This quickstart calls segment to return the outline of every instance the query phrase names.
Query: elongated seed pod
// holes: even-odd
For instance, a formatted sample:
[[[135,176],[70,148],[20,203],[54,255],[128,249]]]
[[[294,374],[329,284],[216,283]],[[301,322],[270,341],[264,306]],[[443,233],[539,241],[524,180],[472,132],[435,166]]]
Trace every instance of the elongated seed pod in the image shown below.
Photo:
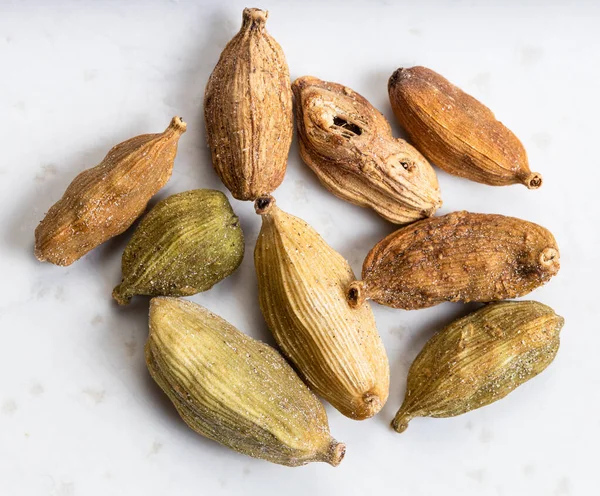
[[[413,417],[450,417],[459,415],[495,402],[544,370],[553,360],[559,348],[559,335],[565,321],[550,308],[534,301],[492,303],[473,313],[452,323],[430,339],[413,363],[409,371],[405,400],[391,424],[397,432],[403,432]]]
[[[375,245],[363,262],[362,281],[356,281],[349,286],[348,297],[350,305],[359,305],[367,297],[381,304],[397,308],[410,309],[426,308],[446,301],[485,302],[523,296],[545,283],[560,270],[559,251],[553,235],[546,229],[536,224],[515,218],[499,215],[470,213],[462,211],[423,220],[394,232]]]
[[[126,230],[143,212],[148,202],[166,183],[171,175],[179,138],[186,131],[186,125],[180,117],[174,117],[169,126],[163,133],[137,136],[112,148],[100,164],[79,174],[68,187],[62,198],[52,206],[35,231],[35,256],[40,260],[63,266],[70,265],[94,248]]]
[[[293,129],[291,81],[285,56],[280,46],[266,31],[267,12],[257,9],[244,9],[242,26],[239,32],[227,45],[209,79],[205,92],[204,106],[207,136],[216,172],[235,198],[241,200],[255,200],[258,196],[274,191],[281,183],[285,173]]]
[[[146,360],[150,374],[170,399],[185,422],[196,432],[243,454],[289,466],[297,466],[312,462],[326,462],[337,467],[345,453],[345,445],[334,440],[330,435],[326,413],[321,403],[309,390],[276,350],[243,334],[223,319],[196,304],[175,298],[159,297],[150,301],[150,334],[145,348]]]
[[[352,310],[344,299],[344,291],[354,276],[349,264],[336,252],[305,222],[280,210],[272,197],[262,197],[255,202],[256,212],[262,216],[262,226],[255,249],[255,266],[257,275],[261,310],[279,346],[311,389],[327,400],[344,415],[359,420],[371,417],[379,411],[386,402],[389,391],[389,367],[386,353],[377,331],[372,311],[367,303]]]
[[[313,170],[325,187],[338,197],[363,207],[370,207],[387,220],[400,224],[409,223],[431,215],[441,206],[440,191],[434,170],[420,153],[405,141],[393,138],[388,121],[365,98],[352,90],[339,84],[322,81],[310,75],[296,79],[292,87],[295,97],[296,120],[302,160]]]
[[[231,274],[242,262],[244,250],[244,240],[239,221],[225,195],[219,191],[201,189],[175,194],[160,202],[146,215],[136,229],[123,254],[122,265],[123,281],[113,290],[113,296],[119,304],[128,304],[132,296],[138,294],[144,295],[185,296],[208,290],[215,284]]]
[[[526,151],[518,138],[494,116],[490,109],[433,71],[424,67],[401,68],[394,72],[388,83],[389,96],[394,113],[416,147],[432,162],[449,173],[488,185],[501,186],[522,183],[530,189],[538,189],[542,183],[542,176],[538,173],[532,173],[529,167]]]

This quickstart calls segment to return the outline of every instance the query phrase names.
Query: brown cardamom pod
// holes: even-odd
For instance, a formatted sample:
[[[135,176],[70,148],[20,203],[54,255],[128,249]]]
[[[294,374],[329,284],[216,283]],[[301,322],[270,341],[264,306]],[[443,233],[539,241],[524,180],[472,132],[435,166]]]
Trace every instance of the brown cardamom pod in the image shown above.
[[[180,136],[186,131],[186,125],[180,117],[174,117],[169,126],[163,133],[141,135],[114,146],[98,166],[81,172],[68,187],[62,198],[52,206],[35,231],[35,256],[40,260],[64,266],[70,265],[94,248],[126,230],[143,212],[150,198],[163,187],[170,178]]]
[[[313,170],[325,187],[338,197],[360,206],[372,208],[381,216],[392,222],[400,224],[409,223],[431,215],[441,206],[439,186],[434,170],[420,153],[405,141],[392,136],[390,127],[384,116],[363,97],[352,90],[339,84],[324,81],[306,75],[296,80],[293,85],[301,158]]]
[[[285,56],[280,46],[266,31],[267,12],[257,9],[244,9],[242,26],[239,32],[226,46],[206,86],[204,105],[207,137],[215,170],[225,185],[237,200],[254,200],[259,196],[273,191],[283,182],[293,130],[291,82]]]
[[[488,185],[499,186],[521,183],[531,189],[538,189],[542,183],[541,175],[530,171],[526,152],[520,140],[494,116],[490,109],[435,72],[425,67],[401,68],[394,72],[388,83],[389,96],[394,113],[416,147],[432,162],[449,173]]]
[[[260,309],[280,348],[312,390],[327,400],[344,415],[357,420],[366,419],[376,414],[387,401],[389,390],[389,368],[387,356],[376,327],[372,310],[368,303],[352,309],[345,300],[345,289],[355,277],[347,261],[335,251],[305,222],[280,210],[271,196],[259,198],[255,203],[256,212],[262,216],[262,225],[255,249],[255,265],[258,282]]]
[[[363,262],[362,281],[354,281],[349,287],[347,295],[350,305],[361,305],[365,298],[370,298],[383,305],[411,310],[429,307],[446,301],[486,302],[523,296],[545,283],[560,270],[559,251],[553,235],[546,229],[536,224],[515,218],[499,215],[471,213],[463,211],[423,220],[394,232],[375,245]]]
[[[391,424],[397,432],[403,432],[408,426],[408,422],[415,417],[453,417],[490,404],[504,397],[521,385],[539,374],[553,361],[559,348],[561,330],[565,321],[549,307],[534,301],[513,301],[492,303],[452,323],[430,339],[413,363],[409,371],[406,394],[402,406]]]

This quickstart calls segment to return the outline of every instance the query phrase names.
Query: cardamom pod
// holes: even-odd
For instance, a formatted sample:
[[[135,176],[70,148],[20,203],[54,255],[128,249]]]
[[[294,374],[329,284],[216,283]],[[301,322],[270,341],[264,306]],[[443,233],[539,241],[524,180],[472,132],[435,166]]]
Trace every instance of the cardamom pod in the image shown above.
[[[73,180],[60,200],[52,206],[35,231],[35,256],[41,261],[47,261],[57,265],[68,266],[99,245],[125,231],[143,212],[150,198],[163,187],[170,178],[180,136],[186,131],[186,125],[180,117],[174,117],[164,133],[140,135],[117,145],[111,149],[101,163],[95,167],[82,172]]]
[[[243,10],[243,22],[240,31],[226,46],[206,85],[204,104],[206,131],[215,170],[225,185],[237,200],[254,200],[259,196],[273,191],[283,182],[293,130],[291,82],[285,56],[280,46],[267,32],[265,28],[268,12],[249,8]]]
[[[538,189],[542,183],[542,175],[530,171],[526,152],[521,142],[509,129],[496,119],[491,110],[435,72],[425,67],[406,68],[395,70],[388,83],[389,97],[394,113],[416,147],[433,163],[449,173],[488,185],[501,186],[522,183],[530,189]]]
[[[559,348],[559,334],[565,321],[549,307],[534,301],[515,301],[490,304],[452,323],[428,341],[410,368],[404,402],[391,424],[397,432],[403,432],[408,426],[408,422],[415,417],[450,417],[459,415],[495,402],[540,373],[552,362]]]
[[[136,229],[123,254],[122,263],[123,281],[113,290],[113,296],[119,304],[128,304],[135,294],[147,295],[184,296],[208,290],[215,284],[231,274],[241,263],[244,251],[244,238],[238,219],[225,195],[219,191],[199,189],[176,194],[160,202],[146,215]]]
[[[255,204],[256,212],[262,216],[262,225],[255,249],[255,265],[258,282],[260,308],[280,348],[312,390],[327,400],[344,415],[359,420],[374,416],[385,404],[389,391],[389,367],[386,353],[377,331],[373,314],[368,303],[352,310],[345,300],[344,290],[355,277],[346,260],[336,252],[305,222],[280,210],[271,196],[258,198]]]
[[[355,281],[349,287],[347,295],[350,305],[360,305],[367,297],[383,305],[411,310],[429,307],[446,301],[485,302],[523,296],[545,283],[560,270],[559,251],[553,235],[546,229],[536,224],[515,218],[499,215],[471,213],[463,211],[423,220],[394,232],[375,245],[363,262],[362,281]]]
[[[150,333],[145,349],[147,366],[152,377],[171,400],[182,418],[194,431],[243,454],[288,466],[297,466],[312,462],[326,462],[337,467],[345,453],[345,445],[334,440],[330,434],[325,409],[276,350],[243,334],[225,320],[194,303],[174,298],[158,297],[150,301]]]
[[[387,220],[401,225],[432,215],[442,204],[437,178],[433,169],[422,155],[404,140],[393,138],[389,124],[381,113],[359,94],[340,84],[322,81],[314,77],[306,76],[296,80],[292,86],[296,102],[295,109],[301,156],[303,160],[315,173],[326,188],[340,198],[363,207],[370,207]]]

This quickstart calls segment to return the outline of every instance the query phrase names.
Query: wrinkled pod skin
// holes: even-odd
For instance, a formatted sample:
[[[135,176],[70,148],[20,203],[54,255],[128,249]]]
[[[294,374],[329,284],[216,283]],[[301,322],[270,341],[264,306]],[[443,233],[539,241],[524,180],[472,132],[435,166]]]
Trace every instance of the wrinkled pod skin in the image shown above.
[[[430,339],[413,363],[409,371],[405,399],[391,426],[399,433],[407,429],[410,420],[416,417],[453,417],[490,404],[500,399],[544,370],[553,360],[559,348],[560,332],[565,321],[550,308],[534,301],[513,301],[492,303],[452,323]]]
[[[370,207],[383,217],[393,223],[404,224],[430,216],[442,205],[437,178],[433,169],[421,154],[404,140],[393,138],[388,121],[364,97],[342,85],[324,81],[307,75],[296,80],[292,86],[295,97],[296,118],[301,156],[327,189],[340,198],[363,207]]]
[[[124,251],[122,262],[123,281],[113,290],[113,297],[120,305],[128,304],[133,295],[168,296],[189,296],[207,290],[237,269],[243,259],[244,247],[244,238],[238,219],[225,195],[221,191],[201,189],[173,195],[158,203],[141,221]]]
[[[282,351],[312,390],[324,398],[344,415],[357,420],[366,419],[376,414],[386,402],[389,391],[389,367],[386,353],[376,328],[374,317],[369,305],[365,304],[354,309],[350,308],[345,300],[344,290],[354,278],[352,270],[344,258],[336,252],[305,222],[280,210],[271,196],[259,198],[255,203],[256,212],[262,217],[262,225],[255,249],[255,265],[258,282],[260,308],[266,321]]]
[[[207,137],[215,170],[225,185],[237,200],[254,200],[259,196],[273,191],[283,182],[293,130],[291,81],[285,56],[280,46],[266,31],[267,12],[257,9],[244,9],[241,30],[227,45],[210,77],[205,90],[204,107]]]
[[[173,403],[181,417],[193,430],[242,454],[289,466],[298,466],[313,462],[326,462],[336,467],[345,455],[345,445],[334,440],[330,435],[327,417],[323,406],[276,350],[243,334],[226,321],[197,304],[176,298],[158,297],[150,301],[150,333],[145,349],[146,361],[150,374]]]
[[[430,307],[446,301],[487,302],[523,296],[547,282],[560,268],[558,247],[552,234],[546,229],[536,224],[519,219],[500,215],[471,213],[463,211],[423,220],[395,231],[374,246],[363,263],[362,281],[355,281],[349,286],[347,294],[350,305],[360,305],[367,297],[383,305],[410,310]]]
[[[39,261],[47,261],[60,266],[68,266],[99,245],[125,231],[143,212],[148,202],[167,182],[171,175],[179,139],[186,129],[186,125],[180,117],[174,117],[169,126],[163,133],[137,136],[113,147],[98,166],[81,172],[71,183],[61,199],[52,206],[35,231],[35,255]]]
[[[490,109],[435,72],[424,67],[399,68],[389,79],[388,90],[390,101],[395,115],[417,148],[433,163],[449,173],[488,185],[502,186],[520,183],[531,189],[538,189],[542,184],[542,176],[536,172],[532,173],[529,167],[526,151],[518,138],[494,116]]]

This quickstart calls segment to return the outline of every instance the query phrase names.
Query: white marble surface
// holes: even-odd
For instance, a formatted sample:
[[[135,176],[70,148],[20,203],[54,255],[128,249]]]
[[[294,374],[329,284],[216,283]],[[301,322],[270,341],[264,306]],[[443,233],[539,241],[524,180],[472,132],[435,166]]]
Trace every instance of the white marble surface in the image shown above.
[[[184,115],[190,126],[182,139],[173,177],[158,197],[198,187],[223,188],[211,166],[202,122],[202,97],[206,81],[225,43],[237,32],[245,2],[101,2],[47,1],[0,2],[0,211],[2,283],[0,289],[0,494],[4,496],[42,496],[258,494],[549,495],[590,496],[598,491],[600,305],[596,302],[598,270],[598,157],[599,3],[591,1],[421,2],[290,2],[266,0],[259,6],[270,9],[269,29],[285,50],[293,78],[307,74],[343,83],[363,94],[390,119],[386,80],[396,67],[420,64],[433,68],[487,103],[527,146],[532,167],[544,174],[545,184],[538,192],[521,187],[491,188],[439,173],[445,212],[462,209],[520,216],[552,229],[562,250],[562,269],[558,276],[530,297],[550,305],[566,318],[561,349],[554,363],[543,374],[492,406],[452,419],[416,419],[402,436],[393,432],[388,425],[403,396],[407,368],[425,341],[442,325],[468,309],[461,304],[446,304],[428,310],[409,312],[373,306],[390,359],[392,376],[390,400],[378,417],[359,423],[345,418],[328,406],[332,434],[349,445],[346,459],[337,470],[320,463],[292,470],[238,455],[189,431],[147,374],[142,351],[147,331],[147,301],[139,297],[130,308],[117,308],[109,294],[120,277],[120,256],[130,232],[104,245],[67,269],[38,263],[32,255],[33,229],[78,172],[99,162],[111,146],[137,134],[162,131],[173,115]],[[346,203],[328,194],[300,159],[294,143],[285,182],[277,192],[280,206],[308,221],[359,270],[369,247],[394,228],[371,212]],[[247,238],[246,257],[240,270],[209,292],[192,297],[254,337],[272,342],[258,309],[252,252],[259,225],[251,204],[233,201]]]

